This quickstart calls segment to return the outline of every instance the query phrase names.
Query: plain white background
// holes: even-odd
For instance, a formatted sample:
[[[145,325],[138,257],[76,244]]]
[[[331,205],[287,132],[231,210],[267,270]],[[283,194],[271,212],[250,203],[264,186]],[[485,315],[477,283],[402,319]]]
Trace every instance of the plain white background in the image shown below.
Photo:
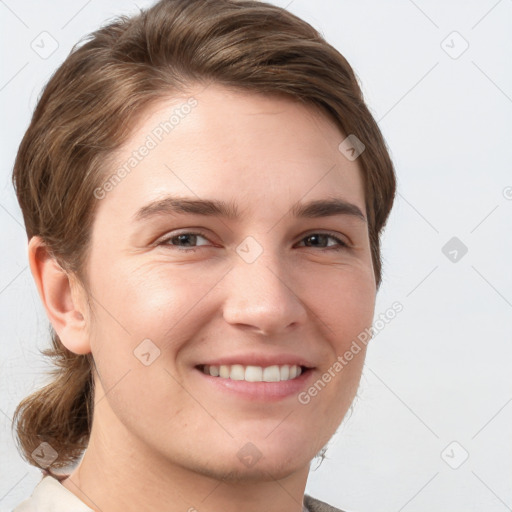
[[[384,280],[378,295],[376,317],[397,300],[404,308],[371,342],[354,411],[346,419],[331,442],[325,462],[310,474],[306,492],[349,512],[501,511],[512,510],[512,274],[512,257],[512,0],[473,1],[409,0],[378,1],[288,0],[274,2],[310,22],[349,60],[359,78],[365,98],[388,143],[398,176],[398,197],[383,240]],[[27,265],[24,225],[10,181],[14,156],[44,83],[65,58],[74,43],[115,15],[132,13],[152,2],[126,0],[54,2],[0,0],[1,44],[0,104],[2,108],[0,198],[1,261],[0,280],[1,357],[0,366],[0,511],[7,511],[30,495],[41,474],[18,456],[11,433],[11,415],[20,400],[45,382],[46,365],[38,351],[49,343],[48,323]]]

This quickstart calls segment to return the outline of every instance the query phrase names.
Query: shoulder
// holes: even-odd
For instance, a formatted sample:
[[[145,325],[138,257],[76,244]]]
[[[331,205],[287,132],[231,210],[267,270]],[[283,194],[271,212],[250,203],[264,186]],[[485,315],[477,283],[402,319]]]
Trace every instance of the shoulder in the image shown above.
[[[90,508],[85,505],[80,499],[60,483],[58,479],[49,475],[43,477],[34,489],[31,496],[19,504],[12,512],[67,512],[71,511],[76,512],[93,512]]]
[[[305,505],[310,512],[343,512],[342,510],[334,507],[324,502],[314,498],[306,494],[305,493],[303,501]]]

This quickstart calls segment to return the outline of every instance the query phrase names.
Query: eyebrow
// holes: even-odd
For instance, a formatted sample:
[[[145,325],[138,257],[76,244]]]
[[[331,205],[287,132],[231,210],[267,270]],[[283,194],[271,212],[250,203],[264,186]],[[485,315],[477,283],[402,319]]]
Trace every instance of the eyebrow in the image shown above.
[[[219,200],[199,199],[167,196],[161,199],[156,200],[140,208],[133,216],[134,221],[138,222],[150,219],[154,216],[180,214],[186,213],[207,216],[216,216],[234,220],[241,216],[236,204]],[[366,218],[358,206],[339,198],[327,198],[329,199],[314,200],[304,203],[297,202],[290,209],[291,214],[298,218],[315,218],[339,215],[346,215],[355,217],[366,222]]]

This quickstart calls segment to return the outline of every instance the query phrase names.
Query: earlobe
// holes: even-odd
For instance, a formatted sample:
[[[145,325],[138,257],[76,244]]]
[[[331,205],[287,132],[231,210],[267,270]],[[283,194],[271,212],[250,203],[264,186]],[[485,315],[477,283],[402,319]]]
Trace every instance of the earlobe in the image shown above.
[[[88,329],[86,318],[86,304],[69,275],[50,254],[43,240],[38,236],[34,236],[29,240],[28,251],[30,269],[48,317],[55,331],[66,348],[77,354],[86,354],[91,352]]]

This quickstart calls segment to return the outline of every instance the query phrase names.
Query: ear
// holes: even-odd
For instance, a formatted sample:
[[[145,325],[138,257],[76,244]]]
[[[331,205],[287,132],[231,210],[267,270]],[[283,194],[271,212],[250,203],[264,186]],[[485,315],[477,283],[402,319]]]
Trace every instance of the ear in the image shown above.
[[[52,256],[40,236],[34,236],[29,240],[28,253],[30,268],[47,315],[60,340],[67,349],[77,354],[86,354],[91,352],[87,324],[87,306],[84,296],[85,292],[73,276],[69,276]]]

